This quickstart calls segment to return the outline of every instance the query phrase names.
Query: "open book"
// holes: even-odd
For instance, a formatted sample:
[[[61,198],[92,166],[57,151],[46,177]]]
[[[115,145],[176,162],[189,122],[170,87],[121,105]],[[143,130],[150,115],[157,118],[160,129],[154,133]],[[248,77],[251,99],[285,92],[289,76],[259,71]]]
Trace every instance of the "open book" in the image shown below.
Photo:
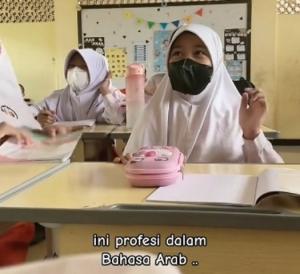
[[[36,133],[32,133],[33,144],[29,146],[23,147],[20,145],[15,143],[13,139],[10,139],[4,142],[0,147],[0,162],[3,161],[58,161],[63,162],[68,160],[71,156],[80,138],[81,134],[80,132],[75,132],[69,134],[52,138],[46,136],[42,134]]]
[[[157,188],[147,199],[147,201],[189,203],[216,204],[231,205],[250,206],[254,206],[262,199],[270,195],[280,193],[285,193],[295,195],[300,195],[300,171],[289,169],[268,169],[258,176],[238,175],[221,175],[199,174],[189,174],[185,175],[184,180],[168,186]]]

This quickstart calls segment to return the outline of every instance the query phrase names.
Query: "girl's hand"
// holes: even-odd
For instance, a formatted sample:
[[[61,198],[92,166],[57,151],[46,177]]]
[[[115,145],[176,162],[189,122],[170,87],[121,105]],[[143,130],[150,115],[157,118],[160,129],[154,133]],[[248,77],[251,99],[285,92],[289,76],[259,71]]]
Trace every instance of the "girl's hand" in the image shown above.
[[[11,136],[16,138],[18,144],[21,144],[26,146],[32,144],[32,140],[29,134],[24,130],[13,127],[8,124],[4,122],[2,123],[0,123],[0,139],[1,139],[7,136],[7,137]]]
[[[262,126],[266,116],[267,110],[266,100],[264,94],[260,90],[252,88],[247,88],[245,93],[243,93],[240,107],[239,116],[240,125],[242,129],[244,138],[246,139],[253,140],[258,136],[261,131],[261,126]]]
[[[116,163],[122,164],[125,165],[132,159],[132,155],[131,154],[127,154],[124,156],[122,155],[114,158],[113,162]]]
[[[43,128],[52,125],[56,120],[56,116],[54,111],[48,110],[41,110],[37,116],[37,119],[39,123],[40,123]]]

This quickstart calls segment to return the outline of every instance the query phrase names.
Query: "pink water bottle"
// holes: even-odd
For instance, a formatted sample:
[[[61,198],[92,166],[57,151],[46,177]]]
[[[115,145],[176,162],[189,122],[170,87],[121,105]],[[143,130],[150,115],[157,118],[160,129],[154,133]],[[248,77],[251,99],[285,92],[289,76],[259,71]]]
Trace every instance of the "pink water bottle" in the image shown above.
[[[145,67],[141,64],[132,64],[127,66],[126,85],[126,128],[133,128],[137,118],[140,116],[144,108],[145,102],[144,96],[145,74]]]

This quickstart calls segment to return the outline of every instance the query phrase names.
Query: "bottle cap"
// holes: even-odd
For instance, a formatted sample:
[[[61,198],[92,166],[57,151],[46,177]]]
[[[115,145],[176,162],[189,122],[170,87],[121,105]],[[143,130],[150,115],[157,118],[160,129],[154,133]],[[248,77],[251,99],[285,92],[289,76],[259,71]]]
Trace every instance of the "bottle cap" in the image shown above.
[[[144,75],[145,73],[145,68],[143,64],[133,63],[135,64],[131,64],[127,66],[127,70],[126,77],[136,75]]]

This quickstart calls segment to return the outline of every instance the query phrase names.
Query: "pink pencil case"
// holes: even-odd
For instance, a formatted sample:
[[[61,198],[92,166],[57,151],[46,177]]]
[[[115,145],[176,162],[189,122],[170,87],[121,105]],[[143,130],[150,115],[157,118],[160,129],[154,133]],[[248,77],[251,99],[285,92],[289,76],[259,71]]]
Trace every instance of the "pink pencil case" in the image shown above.
[[[131,185],[136,186],[142,187],[165,186],[174,183],[182,178],[182,171],[184,163],[184,156],[176,147],[166,146],[153,146],[151,147],[144,147],[132,155],[132,159],[125,165],[126,176]]]

